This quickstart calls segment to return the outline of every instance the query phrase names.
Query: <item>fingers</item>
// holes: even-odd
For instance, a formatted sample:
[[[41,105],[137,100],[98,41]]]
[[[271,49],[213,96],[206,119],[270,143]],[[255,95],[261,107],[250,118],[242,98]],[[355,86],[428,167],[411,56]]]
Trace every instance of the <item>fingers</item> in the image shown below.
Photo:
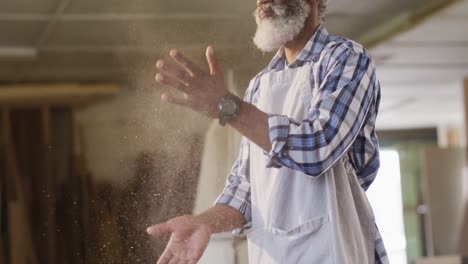
[[[197,262],[197,260],[191,259],[189,260],[185,259],[181,256],[177,256],[173,254],[169,248],[166,248],[162,255],[159,259],[157,263],[158,264],[196,264]]]
[[[185,93],[183,98],[181,98],[174,96],[168,94],[168,93],[164,93],[161,95],[161,99],[164,101],[169,103],[178,105],[182,106],[186,106],[188,103],[187,99],[187,95]]]
[[[191,263],[196,264],[196,262],[195,261],[191,261],[179,259],[176,257],[172,257],[172,258],[168,260],[164,260],[164,262],[159,262],[156,264],[193,264]]]
[[[173,77],[166,75],[165,75],[158,73],[155,78],[160,84],[170,86],[175,88],[180,91],[185,93],[187,92],[189,88],[188,84],[185,84],[181,82],[177,79]]]
[[[195,261],[191,260],[185,260],[176,256],[167,248],[166,249],[158,261],[157,264],[179,264],[196,263]]]
[[[154,225],[148,228],[147,229],[147,233],[152,236],[155,237],[161,236],[162,234],[169,233],[173,232],[173,230],[167,223],[163,223],[163,224]]]
[[[178,259],[180,260],[176,263],[179,264],[195,264],[198,262],[194,260],[190,260]]]
[[[173,77],[179,80],[180,82],[185,83],[189,83],[191,77],[189,73],[186,71],[174,66],[174,65],[166,63],[162,60],[159,60],[156,64],[156,68],[164,75]]]
[[[193,76],[202,76],[204,72],[195,64],[184,56],[182,53],[174,49],[170,51],[170,56],[180,65],[188,72]]]
[[[174,256],[173,255],[171,251],[167,248],[166,248],[162,255],[159,259],[157,263],[158,264],[168,264]]]
[[[194,260],[186,260],[180,259],[174,256],[166,257],[162,256],[158,261],[157,264],[195,264],[198,262]]]
[[[165,250],[165,252],[160,258],[157,263],[158,264],[195,264],[198,262],[195,260],[187,260],[181,259],[173,255],[168,251],[166,252]]]
[[[169,264],[177,264],[181,261],[176,257],[174,255],[168,263]]]
[[[214,54],[214,50],[212,46],[211,45],[207,47],[206,54],[206,58],[209,65],[210,71],[210,75],[212,75],[212,76],[217,74],[220,73],[220,69],[217,58],[216,58]]]
[[[171,253],[169,252],[163,252],[165,253],[161,256],[156,264],[168,264],[170,260],[171,261],[173,257]]]

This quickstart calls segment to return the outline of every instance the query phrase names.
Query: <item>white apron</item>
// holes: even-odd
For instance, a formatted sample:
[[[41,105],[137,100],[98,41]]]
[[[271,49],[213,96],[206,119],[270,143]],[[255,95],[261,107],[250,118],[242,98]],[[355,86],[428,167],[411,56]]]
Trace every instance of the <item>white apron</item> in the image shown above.
[[[254,144],[250,144],[250,160],[252,219],[252,229],[247,235],[248,240],[249,260],[250,264],[265,264],[270,263],[293,264],[299,263],[336,264],[360,264],[375,263],[374,255],[376,226],[371,207],[346,154],[329,170],[322,175],[315,178],[285,167],[279,169],[273,168],[266,168],[267,158],[263,150]],[[316,91],[311,87],[310,74],[315,71],[314,66],[306,64],[302,67],[276,72],[267,73],[260,78],[258,108],[267,113],[282,114],[299,121],[305,119]],[[319,87],[316,81],[314,86]]]

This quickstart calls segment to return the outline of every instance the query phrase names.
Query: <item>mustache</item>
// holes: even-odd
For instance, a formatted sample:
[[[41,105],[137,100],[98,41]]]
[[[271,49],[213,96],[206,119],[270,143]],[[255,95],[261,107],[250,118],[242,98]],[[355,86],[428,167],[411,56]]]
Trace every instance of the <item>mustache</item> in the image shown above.
[[[271,3],[266,3],[268,4],[264,4],[261,8],[260,6],[259,10],[270,11],[268,12],[275,11],[275,7],[278,7],[276,6],[275,6]]]
[[[272,3],[266,3],[256,9],[255,12],[256,15],[259,16],[261,10],[262,10],[266,12],[272,12],[276,15],[284,15],[286,10],[289,7],[285,6],[279,6]]]

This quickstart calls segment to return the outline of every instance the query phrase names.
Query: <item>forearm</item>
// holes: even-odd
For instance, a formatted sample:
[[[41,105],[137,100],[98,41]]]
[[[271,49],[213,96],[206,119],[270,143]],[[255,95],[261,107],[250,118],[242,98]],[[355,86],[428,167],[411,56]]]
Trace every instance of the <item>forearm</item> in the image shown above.
[[[200,223],[209,226],[211,233],[218,233],[222,232],[231,231],[235,229],[240,228],[246,224],[245,220],[241,213],[237,210],[231,207],[224,205],[218,204],[200,214],[194,217],[200,221]]]
[[[244,136],[261,148],[266,151],[270,151],[271,147],[269,136],[268,115],[257,108],[253,105],[242,101],[240,105],[240,109],[238,114],[229,124],[238,131]]]

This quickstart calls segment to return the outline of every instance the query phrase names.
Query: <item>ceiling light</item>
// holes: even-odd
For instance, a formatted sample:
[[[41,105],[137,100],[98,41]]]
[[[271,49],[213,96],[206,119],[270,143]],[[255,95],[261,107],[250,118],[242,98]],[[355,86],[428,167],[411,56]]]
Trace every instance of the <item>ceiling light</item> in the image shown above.
[[[6,46],[0,46],[0,59],[34,59],[36,58],[38,54],[37,49],[29,47],[24,47],[10,46],[12,47]]]

